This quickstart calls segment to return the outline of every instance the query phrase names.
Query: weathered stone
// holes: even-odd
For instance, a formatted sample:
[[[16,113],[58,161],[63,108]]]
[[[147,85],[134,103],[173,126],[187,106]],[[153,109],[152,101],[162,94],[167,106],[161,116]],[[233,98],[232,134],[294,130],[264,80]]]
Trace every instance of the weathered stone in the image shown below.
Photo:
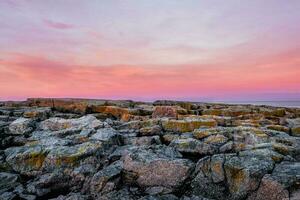
[[[123,169],[123,163],[119,161],[116,162],[103,169],[95,174],[92,178],[90,183],[89,183],[91,194],[95,195],[93,196],[95,197],[103,195],[104,191],[106,193],[110,192],[116,188],[119,180],[115,180],[118,179],[120,177],[122,169]],[[109,187],[106,187],[108,183]]]
[[[161,131],[161,127],[159,125],[155,125],[153,126],[144,127],[140,129],[139,130],[139,135],[144,136],[160,135],[162,130]]]
[[[190,191],[192,195],[215,199],[226,199],[227,195],[226,193],[226,189],[225,185],[219,184],[216,183],[221,183],[225,178],[223,166],[224,161],[225,163],[224,155],[215,155],[213,159],[215,161],[211,162],[211,157],[206,157],[202,159],[199,160],[196,166],[195,173],[196,171],[196,175],[194,178],[191,182],[191,186]]]
[[[19,177],[18,175],[4,172],[0,172],[0,194],[2,194],[2,193],[14,190],[20,183],[17,181],[19,181]]]
[[[131,192],[126,189],[122,189],[120,190],[115,190],[109,193],[103,195],[96,199],[99,200],[136,200],[136,197]]]
[[[289,199],[289,193],[282,185],[272,178],[270,174],[268,174],[264,176],[260,184],[260,186],[258,190],[252,194],[246,199],[250,200],[280,200]]]
[[[108,114],[118,119],[120,119],[124,121],[128,121],[130,120],[130,116],[137,115],[138,115],[138,111],[136,109],[132,109],[124,108],[116,106],[93,106],[92,108],[92,112],[97,112],[101,113]]]
[[[142,146],[144,145],[149,146],[155,144],[159,145],[160,143],[161,145],[160,137],[158,136],[144,136],[142,137],[128,137],[124,139],[124,144],[127,145],[131,145]]]
[[[290,133],[289,132],[290,129],[287,127],[280,125],[268,125],[267,128],[272,130],[281,131],[286,133]]]
[[[288,124],[291,129],[291,134],[294,136],[300,137],[300,118],[295,118],[297,119],[289,119],[287,120]]]
[[[268,158],[262,158],[258,156],[235,156],[226,158],[224,165],[226,175],[226,179],[228,183],[230,195],[232,199],[243,199],[248,195],[256,190],[259,186],[260,181],[263,176],[268,173],[272,171],[274,163],[273,163],[272,159]]]
[[[79,193],[71,193],[65,196],[63,195],[61,195],[56,198],[55,198],[49,200],[88,200],[90,199],[88,195],[83,195]]]
[[[61,99],[41,98],[35,98],[37,99],[32,98],[27,100],[29,104],[29,105],[33,106],[46,107],[51,107],[59,111],[63,112],[67,112],[78,113],[82,114],[86,113],[86,112],[88,108],[88,100],[72,99]]]
[[[24,112],[23,115],[26,118],[31,118],[41,120],[46,120],[50,115],[52,111],[51,112],[51,108],[47,107],[49,108],[45,107],[47,108],[39,108],[29,109]]]
[[[34,127],[35,125],[33,120],[24,118],[18,118],[18,119],[12,122],[9,126],[9,128],[10,134],[17,135],[21,135],[31,133],[34,129]]]
[[[69,119],[55,118],[51,118],[41,122],[39,128],[42,130],[57,131],[65,129],[78,129],[82,130],[83,129],[87,129],[98,128],[103,127],[103,123],[91,115],[89,115],[76,119]]]
[[[215,127],[217,124],[215,120],[205,119],[199,119],[195,120],[163,120],[162,122],[162,126],[165,131],[177,132],[182,133],[186,132],[190,132],[201,127]]]
[[[41,146],[35,145],[37,146],[29,146],[15,147],[9,148],[5,150],[6,160],[13,169],[19,173],[27,175],[34,174],[40,171],[48,152],[46,149]]]
[[[180,152],[184,154],[196,155],[201,156],[206,155],[210,155],[214,153],[215,151],[215,149],[210,146],[210,145],[192,138],[188,138],[186,139],[177,139],[172,141],[169,146],[174,147]]]
[[[151,103],[127,101],[58,99],[35,99],[19,103],[14,102],[1,104],[0,113],[0,199],[57,199],[61,200],[82,199],[135,199],[165,199],[198,200],[214,199],[218,200],[263,199],[285,199],[298,200],[300,195],[299,179],[300,139],[297,132],[300,122],[298,109],[248,105],[234,105],[169,101],[159,101]]]
[[[152,116],[154,118],[161,118],[165,117],[172,118],[177,118],[179,114],[187,114],[187,110],[183,109],[182,107],[176,106],[156,106],[153,111]]]
[[[96,140],[108,142],[112,144],[116,144],[120,143],[119,139],[120,135],[119,134],[115,129],[111,128],[101,128],[103,129],[98,129],[96,133],[91,136],[91,139]]]
[[[67,167],[73,167],[77,165],[78,165],[81,160],[93,155],[94,156],[95,156],[102,150],[104,150],[104,145],[100,142],[88,142],[70,147],[66,146],[60,146],[55,148],[51,150],[45,159],[44,163],[43,168],[47,170],[52,170],[56,168]]]
[[[228,141],[228,138],[222,135],[218,134],[216,135],[212,135],[208,137],[203,140],[205,144],[206,143],[210,145],[213,145],[220,146],[224,144]]]
[[[134,178],[127,178],[128,184],[137,184],[141,187],[145,187],[160,186],[173,189],[178,188],[182,185],[184,181],[188,178],[193,167],[193,163],[185,159],[176,158],[162,152],[159,153],[149,149],[147,150],[142,150],[142,149],[129,154],[124,157],[124,173],[131,177],[136,177]]]

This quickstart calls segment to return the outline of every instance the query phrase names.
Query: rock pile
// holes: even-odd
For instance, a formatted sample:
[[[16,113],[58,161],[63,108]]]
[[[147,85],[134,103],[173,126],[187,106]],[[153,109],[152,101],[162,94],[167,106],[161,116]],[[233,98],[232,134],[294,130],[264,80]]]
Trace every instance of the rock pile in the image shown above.
[[[300,109],[263,106],[214,104],[170,101],[157,101],[152,103],[121,101],[72,99],[29,99],[24,102],[0,102],[0,200],[22,199],[31,200],[39,199],[78,200],[100,199],[107,200],[127,199],[138,200],[197,200],[214,199],[237,200],[241,199],[254,200],[282,200],[287,199],[300,200]]]

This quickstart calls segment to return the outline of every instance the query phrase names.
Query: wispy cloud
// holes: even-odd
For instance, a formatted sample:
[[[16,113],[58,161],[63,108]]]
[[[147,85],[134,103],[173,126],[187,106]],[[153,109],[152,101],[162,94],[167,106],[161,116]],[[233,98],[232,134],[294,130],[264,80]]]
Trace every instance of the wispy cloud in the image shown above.
[[[56,22],[48,19],[44,19],[43,21],[46,26],[50,28],[58,29],[62,29],[62,30],[66,29],[70,29],[74,28],[74,25],[60,22]]]

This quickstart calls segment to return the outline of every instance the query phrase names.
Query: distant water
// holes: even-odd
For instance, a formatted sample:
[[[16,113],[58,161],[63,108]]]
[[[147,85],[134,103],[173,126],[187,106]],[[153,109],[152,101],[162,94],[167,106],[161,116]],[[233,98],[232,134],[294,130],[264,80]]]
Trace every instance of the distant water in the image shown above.
[[[264,105],[280,107],[295,107],[300,108],[300,101],[245,101],[237,102],[233,101],[235,102],[224,102],[222,103],[235,104],[245,104],[260,105]]]

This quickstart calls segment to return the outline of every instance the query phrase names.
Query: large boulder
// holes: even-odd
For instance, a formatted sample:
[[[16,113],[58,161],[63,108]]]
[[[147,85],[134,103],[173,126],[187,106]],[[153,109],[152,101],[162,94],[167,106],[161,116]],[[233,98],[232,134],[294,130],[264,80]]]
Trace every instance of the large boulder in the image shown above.
[[[264,175],[271,172],[274,166],[274,161],[270,158],[266,157],[254,156],[233,156],[226,158],[224,165],[224,169],[226,174],[226,178],[230,194],[230,199],[242,199],[246,197],[253,192],[258,189],[261,180]]]
[[[282,162],[276,166],[272,173],[273,174],[266,174],[263,178],[260,185],[259,189],[248,198],[248,200],[277,200],[288,199],[295,200],[300,198],[300,191],[299,187],[300,177],[300,162]]]
[[[226,178],[224,169],[225,155],[219,154],[220,155],[215,155],[211,157],[207,157],[209,156],[203,158],[198,161],[195,170],[195,176],[191,182],[191,186],[189,190],[192,195],[199,196],[203,196],[208,198],[217,199],[226,199],[227,194],[226,190],[225,183]]]
[[[108,142],[112,144],[119,144],[120,142],[119,137],[120,139],[120,135],[115,129],[111,128],[101,128],[103,129],[98,129],[97,132],[90,137],[92,140],[96,140],[101,141]]]
[[[288,125],[291,129],[291,134],[294,136],[300,137],[300,118],[295,118],[297,119],[287,119]]]
[[[217,122],[215,120],[211,119],[186,119],[184,120],[162,120],[162,126],[165,131],[176,132],[182,133],[187,132],[191,132],[196,129],[203,127],[213,127],[217,126]]]
[[[154,118],[161,118],[165,117],[172,118],[177,118],[179,114],[187,114],[187,111],[181,107],[177,106],[156,106],[153,111],[152,116]]]
[[[91,181],[87,183],[89,186],[91,194],[95,197],[100,197],[105,193],[111,192],[113,190],[117,187],[120,181],[120,176],[123,168],[123,164],[120,160],[106,167],[98,172],[92,177]]]
[[[251,154],[238,156],[234,154],[218,154],[210,157],[206,157],[198,161],[196,168],[196,174],[195,178],[191,181],[191,193],[198,196],[198,195],[203,196],[207,198],[218,199],[244,199],[258,189],[261,180],[264,175],[272,171],[274,164],[273,160],[263,155],[259,156],[255,154]]]
[[[32,132],[34,130],[35,124],[33,120],[25,118],[18,118],[9,125],[9,130],[10,134],[15,135],[19,135],[28,134]]]
[[[51,114],[52,112],[50,107],[46,107],[42,108],[32,108],[25,110],[25,112],[23,114],[24,117],[27,118],[31,118],[40,120],[44,120],[48,118]]]
[[[14,190],[19,184],[20,186],[19,180],[19,176],[17,174],[13,174],[5,172],[0,172],[0,194],[2,194],[2,193]]]
[[[149,149],[139,149],[126,155],[123,160],[124,160],[124,172],[126,179],[127,183],[132,184],[136,184],[143,188],[160,186],[171,190],[180,188],[184,182],[190,175],[191,171],[193,168],[193,163],[188,160],[180,158],[180,154],[176,153],[173,149],[161,146],[159,150]]]
[[[53,118],[51,118],[41,122],[39,127],[41,130],[52,131],[57,131],[65,129],[80,129],[78,130],[87,129],[96,129],[102,127],[103,127],[103,123],[95,117],[91,115],[87,115],[80,118],[74,119]]]
[[[117,119],[120,119],[124,121],[129,121],[134,115],[138,115],[139,114],[137,109],[126,108],[115,106],[104,106],[100,105],[102,106],[92,106],[92,112],[99,113],[108,114],[106,115],[111,116]]]
[[[210,155],[217,151],[211,146],[208,144],[197,140],[192,138],[188,138],[184,139],[176,139],[171,142],[169,146],[176,148],[177,150],[183,154],[187,155],[198,156]]]
[[[47,151],[44,147],[37,145],[33,146],[12,147],[5,150],[6,160],[6,161],[16,172],[27,175],[35,174],[40,173],[41,168],[48,153],[48,149]]]
[[[59,146],[55,148],[51,149],[49,153],[45,159],[43,164],[43,168],[49,171],[51,171],[57,168],[71,168],[76,166],[83,160],[91,156],[95,157],[100,156],[102,152],[106,149],[105,145],[101,142],[87,142],[85,143],[80,144],[73,146]]]

